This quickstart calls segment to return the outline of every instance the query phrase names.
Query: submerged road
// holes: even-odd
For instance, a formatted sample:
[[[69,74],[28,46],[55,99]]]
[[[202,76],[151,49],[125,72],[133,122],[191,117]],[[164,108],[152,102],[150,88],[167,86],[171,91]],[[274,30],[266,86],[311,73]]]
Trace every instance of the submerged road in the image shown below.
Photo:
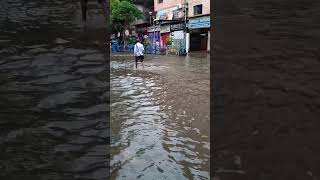
[[[210,125],[209,112],[209,87],[209,54],[193,54],[188,57],[166,56],[158,56],[146,55],[145,66],[145,70],[138,66],[138,70],[133,68],[134,58],[127,54],[113,55],[111,59],[111,149],[111,161],[112,179],[143,179],[147,180],[170,179],[210,179],[209,174],[210,164],[209,160],[210,156],[209,129]]]

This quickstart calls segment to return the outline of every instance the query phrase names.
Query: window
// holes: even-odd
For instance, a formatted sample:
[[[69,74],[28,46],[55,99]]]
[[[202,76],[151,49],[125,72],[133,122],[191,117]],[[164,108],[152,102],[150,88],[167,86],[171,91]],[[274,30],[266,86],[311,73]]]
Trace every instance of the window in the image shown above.
[[[163,0],[158,0],[158,3],[163,3]]]
[[[203,4],[194,6],[194,15],[198,15],[202,14],[202,5]]]

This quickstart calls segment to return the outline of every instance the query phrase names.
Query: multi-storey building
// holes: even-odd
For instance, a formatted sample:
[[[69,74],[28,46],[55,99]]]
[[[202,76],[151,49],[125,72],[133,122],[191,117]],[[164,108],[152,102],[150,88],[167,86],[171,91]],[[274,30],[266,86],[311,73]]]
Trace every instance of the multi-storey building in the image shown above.
[[[168,36],[172,36],[176,44],[182,41],[185,46],[187,51],[197,51],[201,50],[203,51],[210,50],[209,41],[210,43],[210,0],[154,0],[154,10],[156,14],[156,20],[160,23],[159,32],[160,30],[162,44],[165,45],[166,40]],[[186,16],[186,22],[184,16],[184,10],[187,9]],[[188,26],[185,33],[184,25]]]
[[[156,19],[158,23],[159,27],[160,35],[161,39],[160,41],[162,46],[166,45],[167,37],[172,36],[174,40],[175,45],[178,45],[185,41],[183,34],[184,32],[183,23],[184,25],[183,16],[183,12],[182,12],[184,0],[154,0],[154,10],[156,15]]]
[[[188,0],[188,16],[189,42],[190,46],[189,50],[192,51],[206,51],[204,50],[210,51],[210,0]]]

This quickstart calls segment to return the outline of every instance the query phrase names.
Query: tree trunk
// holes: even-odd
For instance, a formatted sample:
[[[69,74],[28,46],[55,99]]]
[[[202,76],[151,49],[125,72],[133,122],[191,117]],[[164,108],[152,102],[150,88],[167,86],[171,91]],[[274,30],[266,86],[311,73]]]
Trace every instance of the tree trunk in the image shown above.
[[[123,28],[123,44],[125,47],[125,28]]]
[[[128,30],[128,25],[125,24],[124,26],[123,33],[123,41],[125,46],[125,40],[126,36],[125,32],[127,28]]]

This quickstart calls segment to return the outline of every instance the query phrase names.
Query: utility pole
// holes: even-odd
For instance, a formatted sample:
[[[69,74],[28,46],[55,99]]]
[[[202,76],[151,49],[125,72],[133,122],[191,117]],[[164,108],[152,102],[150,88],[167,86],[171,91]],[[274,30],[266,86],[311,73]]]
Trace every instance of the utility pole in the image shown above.
[[[150,18],[150,25],[154,26],[153,27],[153,37],[152,46],[154,47],[154,51],[156,54],[155,45],[155,22],[153,16],[153,12],[149,12]],[[152,24],[151,25],[152,18],[153,20]]]
[[[150,22],[150,27],[151,25],[152,21],[151,23],[151,18],[152,12],[149,12]]]
[[[186,33],[187,29],[187,0],[184,0],[184,48],[185,52],[182,52],[186,54],[187,53],[186,46],[187,43],[185,42],[187,41],[186,37],[187,31]]]
[[[149,14],[150,20],[150,27],[154,26],[153,25],[152,20],[152,12],[150,10]],[[152,42],[149,41],[151,46],[152,46]],[[149,39],[150,41],[150,37],[149,35]],[[149,31],[148,30],[148,32],[149,32]]]
[[[155,18],[152,19],[154,19],[153,22],[153,27],[154,32],[153,35],[154,33],[153,38],[154,36],[153,40],[154,52],[156,55],[156,45],[155,41],[156,43],[155,38]]]

